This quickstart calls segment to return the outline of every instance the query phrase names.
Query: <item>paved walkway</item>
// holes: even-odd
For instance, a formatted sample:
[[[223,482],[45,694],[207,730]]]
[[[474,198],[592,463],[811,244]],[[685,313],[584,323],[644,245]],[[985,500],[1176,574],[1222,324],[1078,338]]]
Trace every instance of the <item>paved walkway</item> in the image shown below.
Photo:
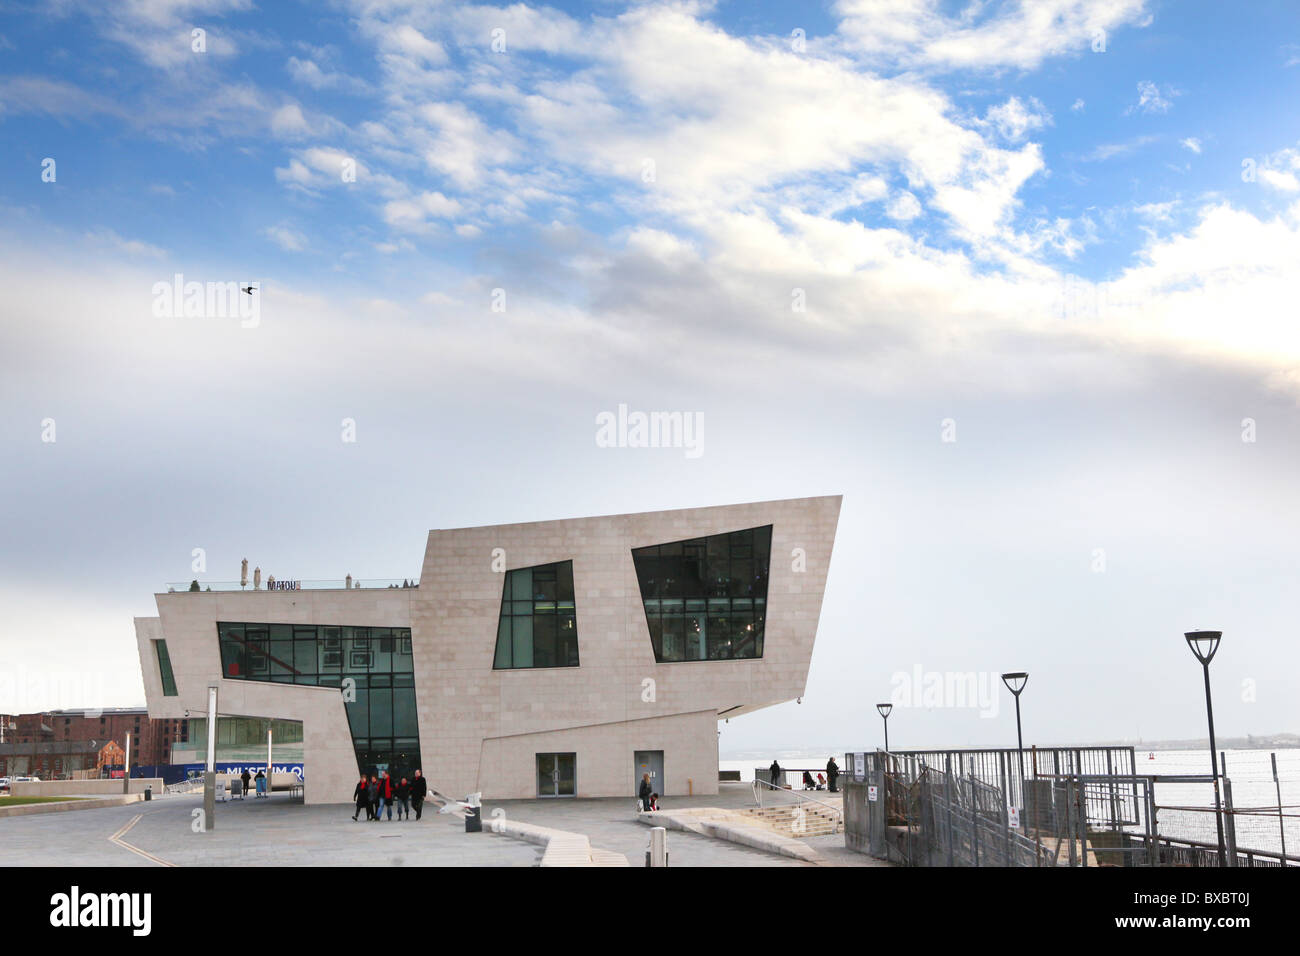
[[[0,820],[0,866],[38,865],[65,866],[159,866],[154,860],[133,852],[132,848],[173,865],[246,866],[535,866],[541,859],[540,847],[488,833],[465,834],[462,819],[428,812],[421,821],[352,822],[350,805],[305,805],[289,802],[286,795],[216,804],[216,828],[209,833],[191,831],[192,812],[202,806],[202,794],[161,797],[149,802],[117,807]],[[138,820],[113,843],[109,839],[138,816]]]
[[[352,822],[352,805],[305,805],[289,802],[286,794],[216,804],[216,828],[209,833],[191,831],[192,813],[203,805],[201,794],[185,794],[117,807],[0,819],[0,866],[156,866],[160,865],[269,866],[537,866],[543,848],[489,832],[466,834],[461,818],[427,811],[421,821]],[[587,835],[593,848],[623,853],[633,867],[642,866],[650,830],[636,821],[634,799],[628,798],[486,801],[483,810],[485,820],[498,808],[512,819]],[[804,866],[799,861],[676,830],[668,835],[672,866]],[[719,796],[663,798],[661,807],[752,805],[748,784],[725,786]],[[843,849],[843,835],[808,839],[830,865],[879,865],[878,861]]]

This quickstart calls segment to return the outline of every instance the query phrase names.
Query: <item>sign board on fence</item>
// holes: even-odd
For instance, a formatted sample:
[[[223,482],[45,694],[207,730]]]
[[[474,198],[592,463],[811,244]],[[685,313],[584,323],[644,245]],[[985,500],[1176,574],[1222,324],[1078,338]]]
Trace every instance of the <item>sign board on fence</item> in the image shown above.
[[[854,776],[861,777],[865,775],[865,754],[859,753],[853,753],[854,768]]]
[[[878,799],[878,787],[873,785],[868,787],[868,800],[875,803]]]
[[[1020,809],[1014,806],[1009,808],[1009,826],[1013,829],[1020,829]]]

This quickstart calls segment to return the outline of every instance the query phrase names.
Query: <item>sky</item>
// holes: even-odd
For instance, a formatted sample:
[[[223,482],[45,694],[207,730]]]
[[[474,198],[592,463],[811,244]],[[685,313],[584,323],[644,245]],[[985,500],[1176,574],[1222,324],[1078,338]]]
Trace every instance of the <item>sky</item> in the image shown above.
[[[0,712],[142,703],[133,627],[168,581],[234,581],[242,558],[281,578],[418,577],[427,530],[839,493],[845,498],[805,697],[719,726],[721,750],[864,749],[881,743],[875,701],[895,701],[889,736],[895,747],[1014,746],[1014,710],[996,675],[1023,669],[1025,744],[1198,737],[1205,731],[1202,675],[1181,634],[1196,627],[1225,631],[1212,671],[1219,735],[1296,733],[1300,440],[1300,8],[1285,0],[1249,4],[1112,0],[514,4],[129,0],[115,4],[0,2]],[[604,447],[596,419],[619,408],[691,414],[704,426],[698,449]],[[234,282],[255,292],[229,310],[219,294]]]

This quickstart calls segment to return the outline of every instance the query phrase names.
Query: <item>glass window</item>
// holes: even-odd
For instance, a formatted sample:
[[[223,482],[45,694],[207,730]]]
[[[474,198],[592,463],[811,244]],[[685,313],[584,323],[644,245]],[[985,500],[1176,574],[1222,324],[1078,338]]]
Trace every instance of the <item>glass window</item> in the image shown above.
[[[314,686],[342,687],[345,676],[354,689],[356,699],[343,701],[360,767],[388,764],[405,768],[405,776],[419,764],[418,722],[410,629],[227,622],[218,622],[217,630],[224,677]],[[156,641],[166,696],[175,696],[175,686],[164,641]],[[394,744],[394,736],[401,737],[401,746]],[[263,734],[262,721],[253,721]],[[287,739],[277,732],[277,740]]]
[[[158,661],[164,696],[174,697],[178,696],[171,664],[165,640],[158,640],[154,642]]]
[[[632,551],[656,662],[720,660],[762,657],[764,614],[769,574],[772,529],[771,525],[672,543],[665,543],[636,549]]]
[[[572,561],[508,571],[503,584],[501,608],[493,664],[494,669],[569,666],[579,666],[579,661]]]

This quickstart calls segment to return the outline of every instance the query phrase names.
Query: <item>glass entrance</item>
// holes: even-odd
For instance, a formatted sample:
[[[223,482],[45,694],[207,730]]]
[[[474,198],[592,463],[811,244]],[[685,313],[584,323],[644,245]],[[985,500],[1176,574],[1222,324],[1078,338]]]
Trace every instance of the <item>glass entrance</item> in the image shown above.
[[[573,797],[576,793],[576,753],[548,753],[536,755],[537,777],[537,797]]]

